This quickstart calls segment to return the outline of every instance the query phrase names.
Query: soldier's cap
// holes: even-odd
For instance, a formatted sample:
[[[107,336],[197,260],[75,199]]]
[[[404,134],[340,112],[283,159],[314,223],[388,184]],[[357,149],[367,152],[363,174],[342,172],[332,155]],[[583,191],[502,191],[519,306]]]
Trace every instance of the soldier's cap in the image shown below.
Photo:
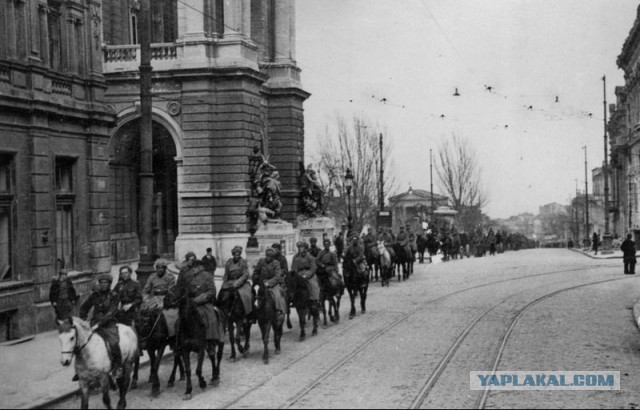
[[[212,248],[208,247],[210,248],[206,248],[206,251],[207,253],[212,251]]]
[[[195,253],[190,251],[191,252],[188,252],[185,256],[185,261],[187,261],[192,257],[197,259],[197,257]]]
[[[156,266],[156,268],[162,267],[166,267],[165,268],[168,266],[168,262],[166,260],[158,259],[155,264]]]
[[[276,256],[276,252],[275,249],[271,248],[267,248],[265,252],[265,256],[269,256],[274,257]]]
[[[241,254],[243,249],[243,248],[239,246],[235,246],[232,250],[232,254],[239,253]]]
[[[331,244],[331,240],[327,238],[323,240],[323,243],[327,243]]]
[[[111,275],[106,273],[102,273],[104,274],[100,274],[97,278],[98,283],[103,282],[107,282],[112,283],[113,279]]]
[[[274,249],[276,249],[281,250],[282,248],[280,244],[281,243],[275,243],[270,246]]]
[[[310,240],[311,243],[315,243],[317,242],[317,238],[315,237],[311,237]]]
[[[298,241],[300,242],[297,242],[296,246],[301,248],[303,247],[307,249],[309,248],[309,244],[303,241]]]

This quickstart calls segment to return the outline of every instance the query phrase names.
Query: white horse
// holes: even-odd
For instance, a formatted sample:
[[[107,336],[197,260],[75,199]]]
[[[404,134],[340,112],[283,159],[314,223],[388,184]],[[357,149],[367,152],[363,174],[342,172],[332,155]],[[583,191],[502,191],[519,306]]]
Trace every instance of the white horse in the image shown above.
[[[380,261],[380,268],[381,282],[382,286],[389,286],[389,280],[391,276],[392,272],[392,262],[390,254],[387,249],[385,245],[384,241],[377,241],[377,243]]]
[[[89,323],[77,317],[73,317],[64,321],[58,321],[59,327],[59,337],[61,345],[61,364],[69,367],[75,355],[75,369],[78,376],[82,396],[81,403],[81,409],[87,409],[90,387],[94,385],[100,385],[103,393],[103,402],[107,408],[112,409],[109,395],[111,364],[105,341]],[[116,380],[119,388],[120,398],[117,405],[118,410],[126,408],[126,402],[125,397],[131,381],[131,374],[135,361],[139,354],[137,336],[131,327],[117,323],[119,335],[119,345],[122,353],[123,371],[123,376]]]

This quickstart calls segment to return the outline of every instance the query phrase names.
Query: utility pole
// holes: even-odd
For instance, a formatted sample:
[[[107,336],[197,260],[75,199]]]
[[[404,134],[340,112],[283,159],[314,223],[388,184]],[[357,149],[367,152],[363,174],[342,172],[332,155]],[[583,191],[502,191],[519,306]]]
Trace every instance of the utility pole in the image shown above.
[[[578,192],[578,180],[579,179],[575,178],[575,198],[572,205],[573,210],[574,214],[574,218],[575,246],[578,247],[580,235],[579,221],[578,198],[579,193]]]
[[[380,178],[379,185],[380,183],[379,190],[379,211],[384,211],[384,179],[383,156],[383,135],[384,134],[380,133],[379,143],[380,157],[380,167],[379,178]]]
[[[137,272],[137,279],[142,287],[151,273],[155,271],[154,264],[152,237],[153,197],[153,185],[154,181],[152,152],[153,144],[151,111],[152,107],[151,88],[151,49],[150,45],[151,35],[150,0],[140,0],[140,29],[139,33],[141,64],[140,69],[140,172],[139,176],[140,188],[140,258]]]
[[[588,183],[587,160],[587,145],[583,146],[585,154],[585,229],[584,248],[590,248],[589,223],[589,211],[588,188]]]
[[[606,76],[602,76],[603,84],[603,92],[604,98],[603,102],[604,120],[604,167],[603,171],[604,183],[604,222],[605,224],[604,229],[605,231],[602,236],[602,247],[601,254],[609,254],[613,253],[612,248],[612,236],[610,232],[609,192],[609,181],[608,158],[608,144],[607,121],[606,81]]]
[[[430,149],[430,206],[430,222],[433,223],[434,207],[434,201],[433,182],[433,168],[432,153],[432,149]]]

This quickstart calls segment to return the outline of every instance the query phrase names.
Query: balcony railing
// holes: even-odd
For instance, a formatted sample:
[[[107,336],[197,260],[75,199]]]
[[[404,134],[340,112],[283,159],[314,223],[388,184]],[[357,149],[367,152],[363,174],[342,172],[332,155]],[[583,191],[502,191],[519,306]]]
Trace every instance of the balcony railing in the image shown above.
[[[105,72],[136,71],[139,69],[140,61],[140,47],[137,43],[130,45],[110,45],[104,47],[104,56]],[[151,54],[152,66],[156,69],[162,69],[164,64],[177,59],[177,50],[174,43],[156,43],[151,45]]]

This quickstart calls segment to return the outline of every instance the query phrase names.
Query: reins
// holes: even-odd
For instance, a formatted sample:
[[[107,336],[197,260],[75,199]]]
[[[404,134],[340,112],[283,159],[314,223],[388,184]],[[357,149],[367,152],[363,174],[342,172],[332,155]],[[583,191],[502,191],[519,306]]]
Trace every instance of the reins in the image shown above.
[[[78,331],[76,326],[75,325],[71,327],[76,331],[76,342],[72,351],[63,351],[60,353],[65,354],[78,355],[87,345],[90,341],[92,337],[96,332],[92,331],[87,340],[81,347],[78,347],[77,342]]]

